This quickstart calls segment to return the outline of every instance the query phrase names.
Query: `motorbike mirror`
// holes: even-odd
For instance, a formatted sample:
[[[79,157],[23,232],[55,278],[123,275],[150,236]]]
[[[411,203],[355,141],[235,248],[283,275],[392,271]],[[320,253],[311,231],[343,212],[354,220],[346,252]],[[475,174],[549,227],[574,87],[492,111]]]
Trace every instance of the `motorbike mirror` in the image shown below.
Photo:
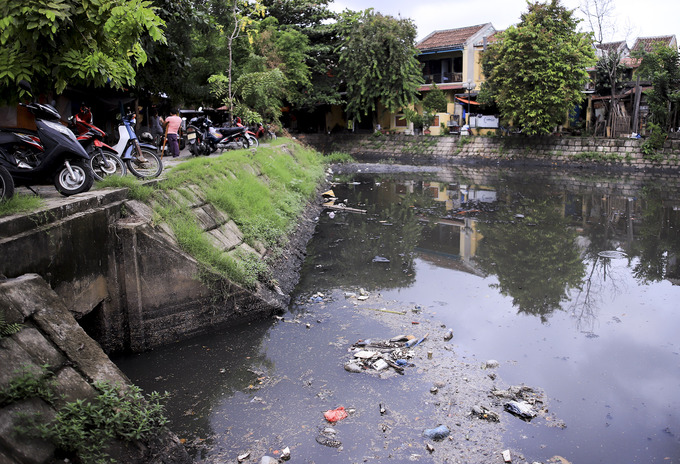
[[[28,81],[21,79],[18,84],[20,88],[28,92],[31,92],[31,85]]]

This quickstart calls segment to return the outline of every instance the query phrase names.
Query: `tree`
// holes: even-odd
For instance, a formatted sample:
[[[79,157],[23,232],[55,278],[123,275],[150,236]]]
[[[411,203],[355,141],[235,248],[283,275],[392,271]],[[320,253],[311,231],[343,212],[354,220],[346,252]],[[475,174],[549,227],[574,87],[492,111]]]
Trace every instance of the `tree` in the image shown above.
[[[482,214],[476,228],[483,238],[475,258],[480,268],[487,274],[496,275],[499,283],[493,285],[502,295],[513,297],[513,306],[518,307],[519,312],[539,316],[545,323],[549,314],[560,308],[562,303],[568,301],[571,290],[580,288],[585,271],[576,243],[577,234],[568,225],[568,221],[561,215],[555,198],[539,198],[528,192],[506,204],[499,204],[496,210]],[[518,212],[522,212],[522,219],[517,219]]]
[[[529,3],[528,11],[522,15],[520,23],[507,29],[500,34],[499,40],[490,44],[483,56],[483,70],[487,79],[482,85],[481,99],[495,101],[503,118],[522,128],[523,132],[529,136],[550,133],[555,126],[564,123],[567,112],[583,100],[582,90],[588,79],[586,68],[595,63],[590,33],[575,32],[580,20],[574,18],[574,12],[560,5],[558,0],[551,0],[547,3]]]
[[[621,64],[622,54],[621,49],[614,44],[605,44],[605,38],[616,31],[612,18],[615,6],[612,0],[582,0],[581,10],[589,24],[601,55],[597,61],[596,70],[596,89],[601,95],[605,92],[610,94],[610,110],[608,114],[607,126],[612,128],[610,136],[614,137],[614,117],[617,106],[617,86],[626,68]]]
[[[208,16],[199,5],[189,0],[152,0],[157,14],[166,24],[165,36],[167,41],[163,43],[154,41],[147,37],[143,38],[142,42],[144,50],[148,57],[148,63],[137,72],[137,85],[149,94],[166,94],[174,101],[184,101],[191,100],[197,92],[194,88],[191,63],[194,49],[194,40],[206,40],[205,36],[193,36],[195,30],[205,31],[208,27]]]
[[[155,12],[148,0],[53,0],[49,2],[34,0],[4,0],[0,5],[0,86],[6,99],[16,94],[15,85],[21,79],[31,82],[36,90],[55,90],[58,94],[69,84],[80,84],[120,88],[135,84],[136,69],[147,61],[147,55],[142,47],[141,40],[147,34],[156,42],[166,41],[163,32],[164,22]]]
[[[678,105],[680,101],[680,55],[677,49],[673,49],[662,45],[657,45],[651,52],[647,52],[643,49],[634,56],[640,58],[641,62],[638,71],[641,77],[651,80],[653,87],[645,93],[650,107],[651,121],[659,126],[665,133],[676,125]]]
[[[436,84],[432,84],[432,87],[430,91],[428,91],[423,99],[423,109],[429,113],[435,113],[446,112],[448,103],[447,99],[444,93]]]
[[[294,97],[289,98],[289,104],[299,108],[314,108],[318,105],[329,104],[340,104],[342,100],[340,93],[340,83],[337,75],[338,55],[336,51],[338,42],[337,26],[336,22],[338,15],[327,8],[330,0],[261,0],[267,9],[267,17],[276,18],[282,30],[299,32],[305,35],[307,39],[307,47],[305,51],[305,64],[309,72],[309,84],[293,91]]]
[[[339,75],[347,89],[347,112],[351,118],[361,120],[361,116],[376,110],[379,101],[389,110],[393,112],[412,103],[415,99],[419,87],[423,82],[421,66],[416,58],[418,52],[414,45],[416,29],[412,21],[408,19],[399,19],[375,13],[370,8],[362,12],[344,11],[338,24],[340,33],[339,60]]]

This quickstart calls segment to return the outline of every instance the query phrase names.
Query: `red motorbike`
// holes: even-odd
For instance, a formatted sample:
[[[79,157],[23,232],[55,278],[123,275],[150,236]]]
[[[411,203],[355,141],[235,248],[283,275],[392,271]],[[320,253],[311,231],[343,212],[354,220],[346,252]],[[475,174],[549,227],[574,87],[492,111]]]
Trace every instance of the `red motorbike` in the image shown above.
[[[96,180],[102,180],[107,176],[114,175],[125,176],[127,172],[126,166],[120,158],[114,154],[117,152],[111,147],[102,141],[107,136],[104,131],[93,125],[92,120],[92,114],[88,106],[83,105],[77,114],[71,118],[71,129],[76,135],[78,141],[86,151],[90,157],[90,164],[95,176]]]

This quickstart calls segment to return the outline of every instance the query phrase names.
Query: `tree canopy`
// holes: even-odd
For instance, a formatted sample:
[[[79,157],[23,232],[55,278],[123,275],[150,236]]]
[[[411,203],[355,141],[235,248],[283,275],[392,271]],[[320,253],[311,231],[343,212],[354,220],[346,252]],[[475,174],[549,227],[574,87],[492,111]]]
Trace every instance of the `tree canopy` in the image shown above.
[[[646,92],[650,110],[652,122],[660,126],[662,130],[666,132],[676,124],[673,117],[677,112],[680,101],[680,54],[677,49],[672,49],[666,46],[659,45],[650,52],[641,51],[636,57],[641,58],[641,63],[638,71],[641,77],[648,79],[652,82],[653,87]]]
[[[6,100],[16,94],[16,83],[21,80],[28,80],[39,90],[50,90],[63,91],[67,84],[76,83],[98,86],[108,85],[118,88],[135,84],[136,68],[147,62],[147,55],[142,46],[142,38],[148,35],[153,41],[164,42],[164,21],[159,17],[149,1],[141,0],[52,0],[48,2],[37,0],[4,0],[0,5],[0,87]]]
[[[339,20],[340,44],[338,49],[339,57],[339,76],[346,86],[347,92],[347,113],[357,120],[375,110],[379,101],[390,111],[395,111],[412,103],[423,80],[420,64],[416,58],[418,51],[415,47],[416,27],[410,19],[396,19],[368,9],[362,12],[344,12]]]
[[[529,3],[528,11],[522,15],[520,23],[507,29],[499,34],[499,39],[491,44],[483,56],[483,70],[487,79],[482,85],[480,98],[485,102],[495,101],[503,118],[511,121],[528,135],[549,134],[555,126],[563,123],[569,110],[582,101],[583,97],[582,91],[588,78],[586,68],[593,65],[595,60],[590,33],[577,32],[576,28],[580,21],[574,17],[574,11],[561,6],[558,0],[551,0],[546,3]]]

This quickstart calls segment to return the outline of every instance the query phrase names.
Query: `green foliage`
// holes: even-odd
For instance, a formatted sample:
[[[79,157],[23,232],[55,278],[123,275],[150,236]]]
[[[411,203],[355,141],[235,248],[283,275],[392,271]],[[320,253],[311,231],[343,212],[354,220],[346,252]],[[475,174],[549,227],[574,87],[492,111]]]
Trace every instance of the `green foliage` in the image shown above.
[[[22,327],[22,325],[18,323],[10,323],[6,322],[5,318],[4,311],[0,311],[0,339],[7,336],[10,336],[20,331]]]
[[[107,457],[104,448],[111,439],[119,439],[128,441],[152,439],[167,422],[161,402],[167,395],[153,392],[146,399],[137,386],[123,387],[106,382],[98,382],[93,385],[100,392],[92,401],[78,400],[66,405],[58,411],[54,420],[48,423],[34,423],[32,427],[39,436],[51,442],[59,449],[69,453],[74,453],[83,464],[106,462]]]
[[[425,121],[423,117],[425,116],[410,108],[404,108],[403,111],[405,119],[409,122],[413,124],[415,129],[423,129]]]
[[[286,94],[286,79],[283,73],[280,69],[276,68],[266,71],[243,74],[235,83],[234,87],[237,95],[240,100],[244,105],[260,115],[265,120],[277,123],[280,117],[283,104],[283,99]]]
[[[349,153],[343,152],[339,152],[335,151],[324,155],[324,160],[328,163],[350,163],[355,161],[353,157]]]
[[[499,40],[491,44],[483,56],[482,66],[487,79],[482,85],[482,94],[486,102],[492,100],[497,103],[502,119],[511,121],[527,135],[549,134],[555,126],[563,123],[568,111],[581,102],[583,98],[582,89],[588,78],[586,68],[595,63],[590,34],[575,32],[579,21],[573,17],[573,12],[560,5],[558,0],[551,0],[546,3],[529,3],[528,12],[523,13],[519,24],[510,27],[500,34]]]
[[[157,206],[154,211],[162,221],[167,223],[172,229],[180,247],[208,269],[229,279],[250,288],[254,287],[257,281],[256,275],[248,274],[239,261],[215,247],[206,235],[194,216],[185,207],[177,206]]]
[[[662,148],[668,136],[668,134],[664,131],[660,125],[652,122],[648,122],[647,127],[650,131],[650,134],[641,146],[641,150],[645,158],[656,158],[657,150]]]
[[[482,270],[487,273],[496,275],[498,279],[496,286],[502,295],[513,297],[513,306],[518,307],[519,312],[539,316],[544,322],[550,313],[560,308],[561,303],[569,299],[569,291],[580,287],[586,272],[575,242],[577,234],[567,226],[567,221],[561,214],[554,199],[533,198],[523,197],[510,204],[502,205],[494,212],[486,214],[477,223],[478,230],[484,238],[476,259]],[[518,213],[523,215],[522,219],[516,218]]]
[[[293,106],[305,108],[312,108],[320,104],[340,104],[342,100],[340,94],[340,81],[335,71],[338,61],[338,56],[336,49],[338,40],[336,20],[337,15],[327,7],[331,0],[316,0],[312,2],[305,0],[262,0],[267,9],[267,17],[276,18],[279,24],[278,28],[287,31],[294,30],[306,35],[307,43],[304,53],[304,63],[309,73],[309,84],[299,85],[294,88],[289,85],[288,90],[294,97],[289,100]],[[299,61],[298,66],[304,64]]]
[[[0,217],[7,216],[23,212],[34,211],[41,208],[45,205],[45,201],[41,198],[35,195],[15,194],[13,197],[5,201],[0,201]]]
[[[423,109],[427,112],[432,113],[437,113],[446,112],[448,102],[445,94],[436,84],[432,84],[431,90],[426,93],[422,101],[423,105]]]
[[[156,15],[150,1],[140,0],[53,0],[49,2],[38,0],[4,0],[0,6],[0,83],[5,99],[16,99],[16,83],[23,79],[38,85],[34,86],[37,91],[54,89],[60,94],[68,84],[83,84],[98,87],[108,85],[118,88],[135,84],[135,68],[144,64],[148,57],[141,45],[141,38],[148,35],[153,41],[161,42],[165,40],[162,29],[165,23]]]
[[[659,126],[662,131],[667,132],[676,124],[670,117],[677,113],[680,100],[680,54],[677,49],[672,49],[668,47],[659,45],[651,52],[641,51],[634,56],[641,59],[639,73],[641,77],[651,80],[653,87],[645,92],[651,113],[651,121]]]
[[[48,365],[40,366],[24,366],[16,371],[8,386],[0,390],[0,407],[20,400],[37,397],[42,399],[51,404],[55,400],[54,387],[54,374],[49,369]]]
[[[148,58],[147,64],[137,70],[137,84],[139,88],[152,95],[164,93],[168,95],[172,101],[193,101],[197,93],[201,92],[208,93],[203,87],[205,78],[198,82],[196,80],[201,71],[200,67],[196,68],[191,65],[195,48],[192,38],[197,30],[203,31],[208,28],[208,20],[203,10],[203,5],[189,0],[151,0],[156,13],[166,24],[165,31],[166,41],[162,42],[153,40],[147,36],[142,37],[142,46]],[[206,40],[205,35],[200,35],[200,40]]]
[[[128,194],[130,198],[144,202],[146,202],[153,196],[154,188],[143,184],[143,181],[135,177],[129,175],[124,177],[116,176],[108,176],[101,181],[96,181],[96,188],[126,188],[129,190]]]
[[[571,156],[571,160],[585,160],[589,161],[610,162],[617,162],[623,160],[622,156],[616,153],[610,152],[584,151]]]
[[[237,224],[244,235],[244,241],[256,249],[262,244],[274,254],[286,244],[288,236],[295,226],[300,213],[308,201],[315,193],[319,180],[323,177],[324,161],[318,153],[285,139],[277,139],[272,145],[278,146],[286,143],[286,148],[260,147],[254,154],[247,150],[233,151],[218,157],[192,159],[170,170],[158,188],[165,191],[176,190],[181,192],[186,185],[201,186],[207,202],[224,212]],[[217,248],[204,232],[186,206],[166,203],[160,197],[155,200],[154,210],[159,220],[169,224],[176,236],[180,247],[196,258],[207,269],[248,287],[252,287],[259,281],[272,279],[260,258],[261,265],[254,262],[256,258],[238,254],[232,255]]]
[[[423,80],[421,66],[416,58],[418,51],[414,45],[416,29],[412,21],[408,19],[397,19],[376,13],[371,8],[361,12],[344,11],[338,24],[341,41],[337,50],[339,54],[339,76],[347,84],[347,112],[349,117],[358,120],[376,110],[379,101],[390,111],[394,112],[412,103]]]

